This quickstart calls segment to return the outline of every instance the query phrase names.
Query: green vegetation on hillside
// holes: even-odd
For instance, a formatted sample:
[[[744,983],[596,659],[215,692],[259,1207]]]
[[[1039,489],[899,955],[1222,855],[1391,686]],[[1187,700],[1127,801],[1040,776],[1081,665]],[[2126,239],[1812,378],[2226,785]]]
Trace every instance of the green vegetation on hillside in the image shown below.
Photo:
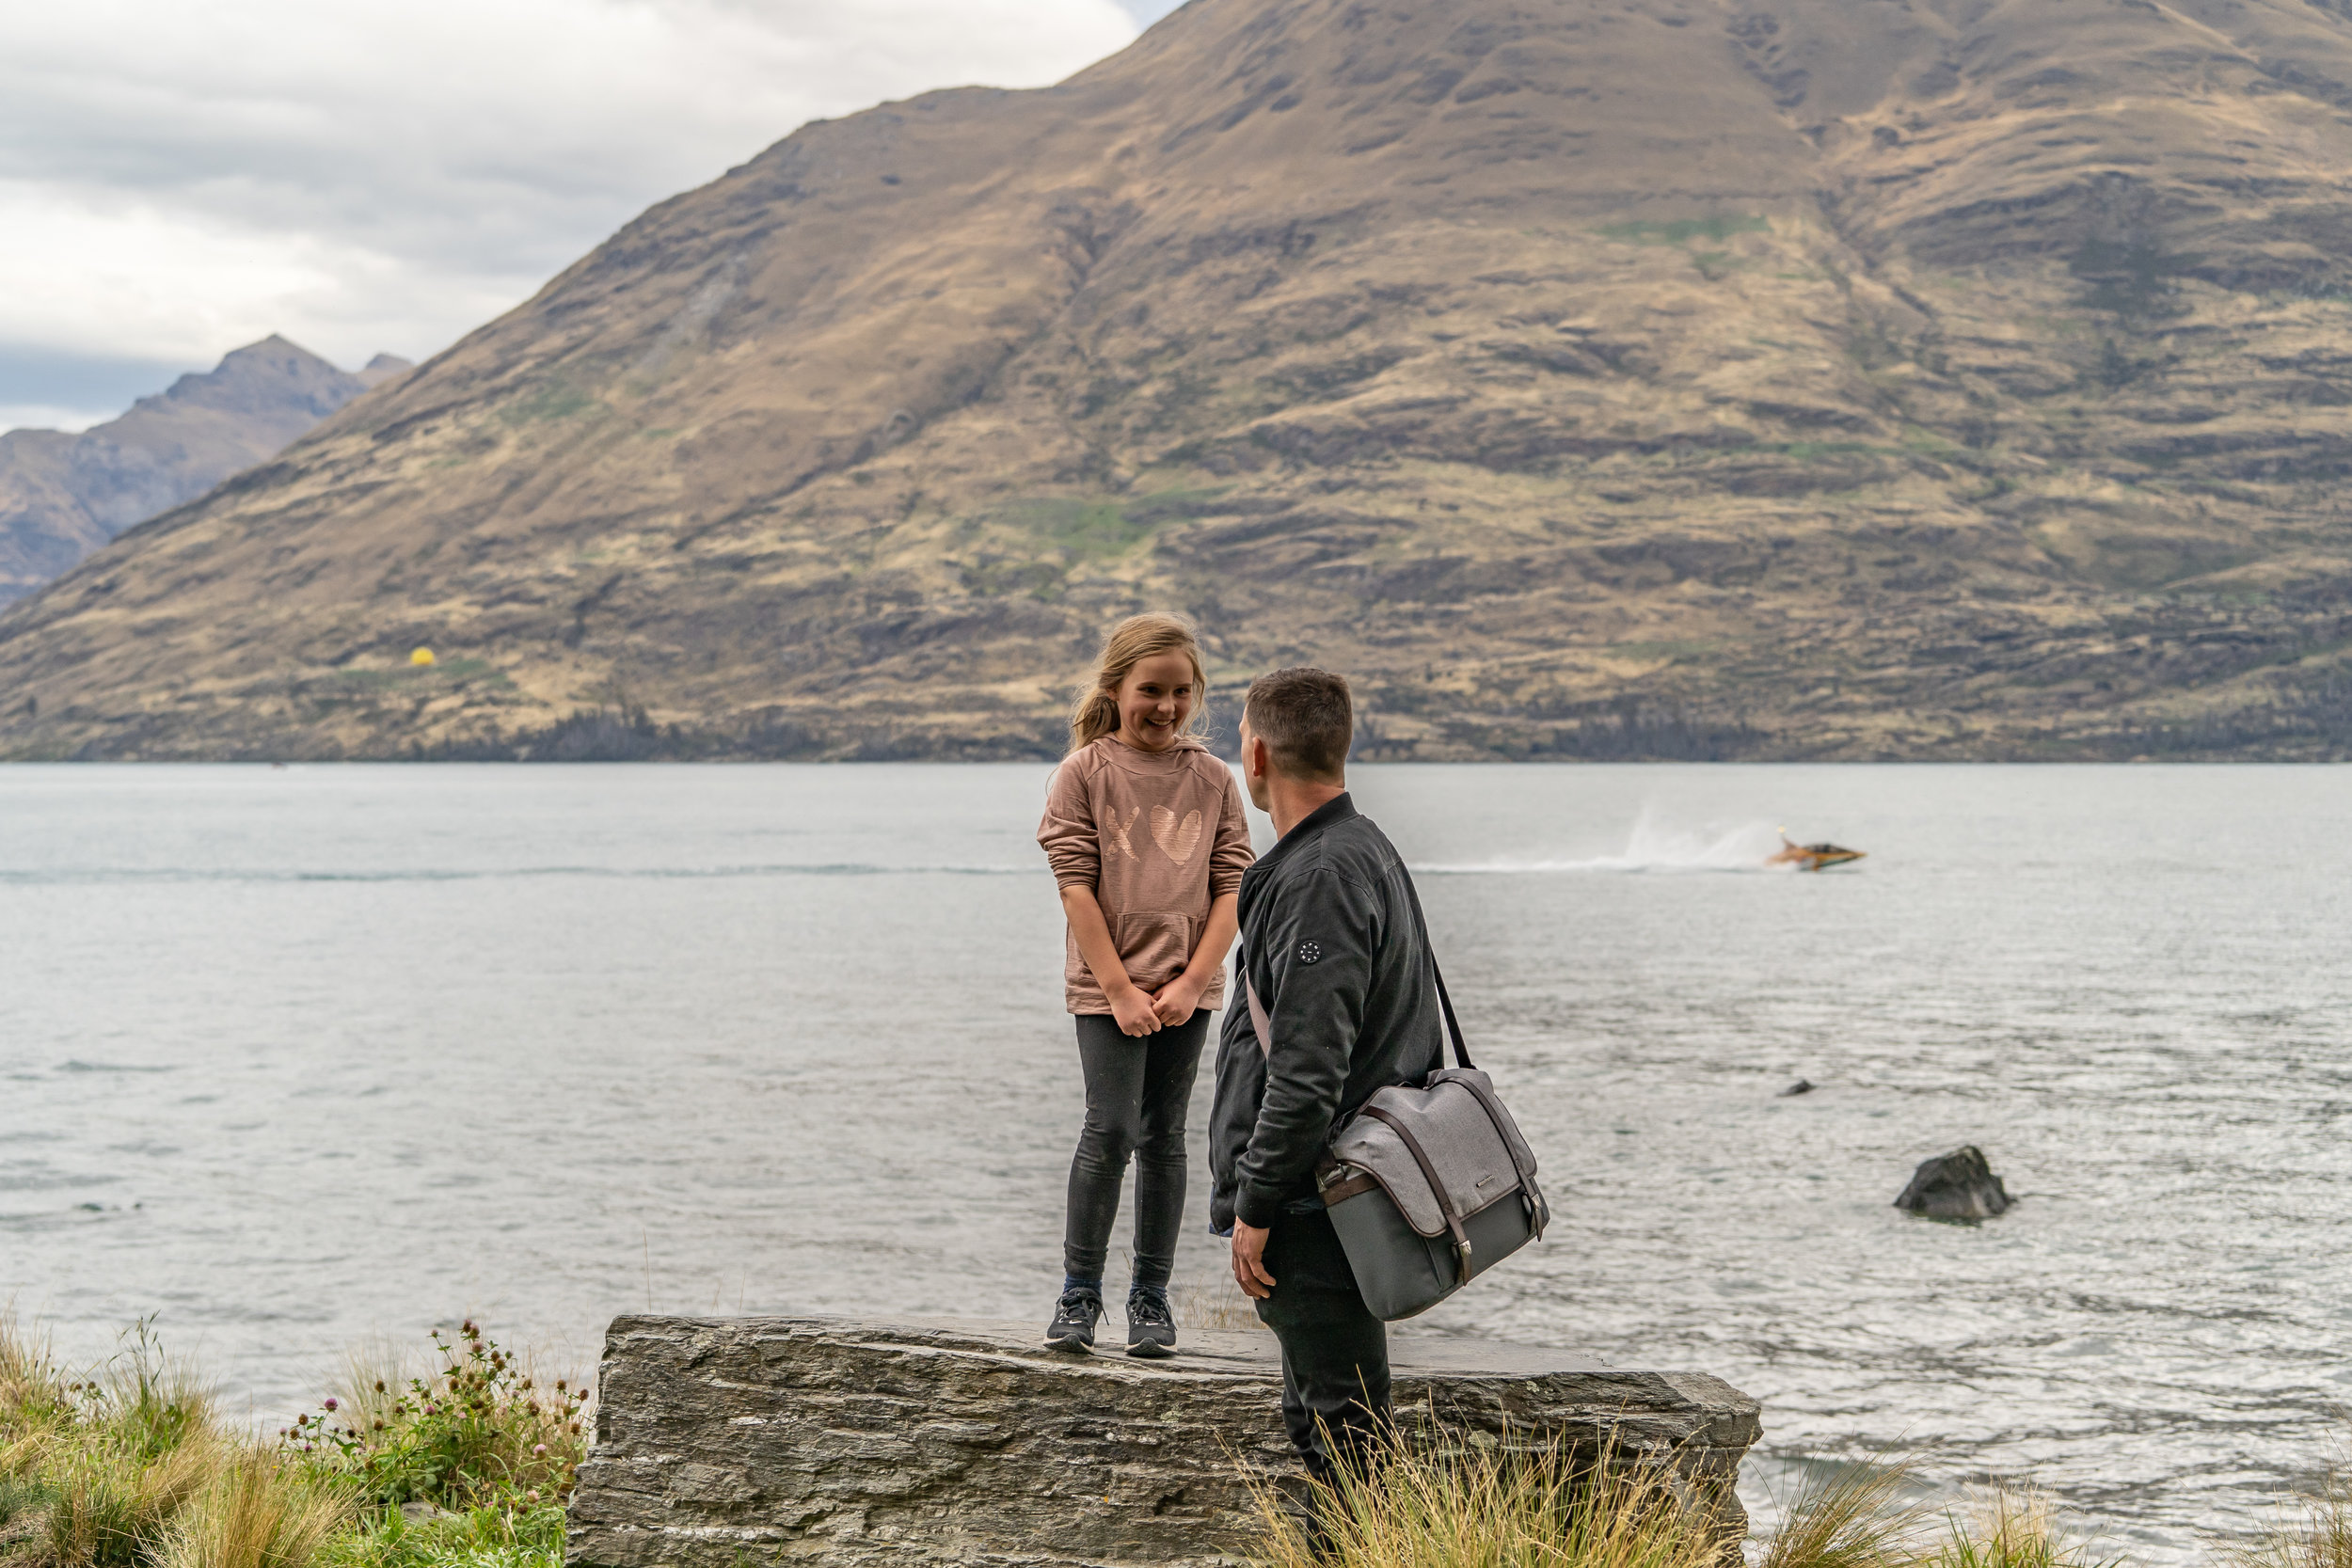
[[[1719,244],[1738,234],[1770,231],[1771,224],[1764,216],[1740,214],[1661,222],[1632,221],[1605,225],[1598,231],[1607,238],[1641,245],[1685,245],[1697,238]]]

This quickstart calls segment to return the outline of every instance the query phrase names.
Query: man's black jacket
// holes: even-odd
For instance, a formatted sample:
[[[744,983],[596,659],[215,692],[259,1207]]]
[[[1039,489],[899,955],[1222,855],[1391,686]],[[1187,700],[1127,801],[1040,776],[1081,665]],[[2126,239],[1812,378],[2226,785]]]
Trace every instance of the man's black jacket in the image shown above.
[[[1442,1018],[1426,942],[1408,874],[1390,840],[1342,794],[1298,823],[1244,876],[1239,894],[1240,961],[1270,1017],[1271,1055],[1262,1055],[1245,994],[1230,997],[1220,1038],[1211,1130],[1212,1227],[1228,1233],[1236,1215],[1252,1226],[1271,1227],[1287,1203],[1314,1194],[1313,1171],[1332,1128],[1382,1086],[1417,1082],[1441,1064]]]

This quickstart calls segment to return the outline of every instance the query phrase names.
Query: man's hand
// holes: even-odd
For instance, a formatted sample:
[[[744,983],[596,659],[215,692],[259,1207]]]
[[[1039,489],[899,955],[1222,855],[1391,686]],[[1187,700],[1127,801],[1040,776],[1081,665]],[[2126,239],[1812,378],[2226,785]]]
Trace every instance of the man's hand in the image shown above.
[[[1277,1282],[1263,1267],[1263,1252],[1270,1232],[1235,1218],[1232,1244],[1232,1269],[1235,1279],[1245,1294],[1254,1299],[1266,1299]]]
[[[1187,975],[1181,975],[1162,989],[1152,1000],[1153,1011],[1163,1025],[1172,1028],[1185,1023],[1197,1009],[1204,987]]]
[[[1156,1012],[1153,998],[1139,989],[1131,985],[1109,998],[1115,1019],[1123,1034],[1138,1037],[1159,1031],[1163,1022]]]

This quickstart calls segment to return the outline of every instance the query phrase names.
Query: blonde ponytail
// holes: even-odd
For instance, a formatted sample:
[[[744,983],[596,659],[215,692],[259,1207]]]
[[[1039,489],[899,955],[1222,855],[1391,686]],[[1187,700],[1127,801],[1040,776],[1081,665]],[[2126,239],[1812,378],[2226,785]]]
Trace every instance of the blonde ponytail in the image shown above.
[[[1205,670],[1194,624],[1182,616],[1153,612],[1128,617],[1111,630],[1099,654],[1091,680],[1073,706],[1070,718],[1071,752],[1080,750],[1120,728],[1117,693],[1129,673],[1141,660],[1170,652],[1184,652],[1192,665],[1197,699],[1183,733],[1194,736],[1205,731],[1207,715]]]

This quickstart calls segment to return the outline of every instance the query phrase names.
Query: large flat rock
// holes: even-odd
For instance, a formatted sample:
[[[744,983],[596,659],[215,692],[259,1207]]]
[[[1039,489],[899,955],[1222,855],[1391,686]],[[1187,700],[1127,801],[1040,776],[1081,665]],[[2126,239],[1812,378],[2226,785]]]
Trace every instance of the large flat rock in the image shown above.
[[[1034,1324],[957,1320],[622,1318],[611,1325],[601,1366],[596,1441],[571,1508],[568,1561],[577,1568],[790,1560],[830,1564],[1209,1564],[1248,1544],[1259,1527],[1248,1475],[1279,1479],[1294,1469],[1279,1414],[1279,1355],[1270,1335],[1187,1330],[1180,1356],[1161,1362],[1047,1353]],[[1756,1402],[1711,1375],[1612,1369],[1561,1351],[1486,1341],[1403,1338],[1392,1341],[1399,1411],[1517,1443],[1560,1433],[1681,1471],[1695,1500],[1724,1510],[1727,1527],[1744,1525],[1732,1491],[1739,1460],[1759,1433]]]

